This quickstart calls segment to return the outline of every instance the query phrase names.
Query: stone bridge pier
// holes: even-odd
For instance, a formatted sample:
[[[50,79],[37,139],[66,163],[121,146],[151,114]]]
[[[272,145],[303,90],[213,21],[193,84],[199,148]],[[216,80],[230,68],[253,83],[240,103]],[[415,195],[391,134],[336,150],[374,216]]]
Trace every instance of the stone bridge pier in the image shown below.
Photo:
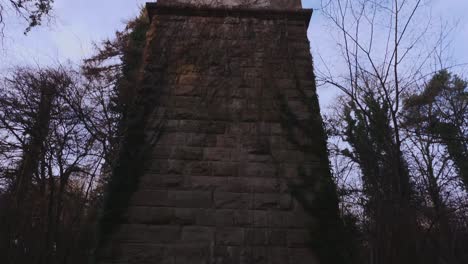
[[[325,153],[310,152],[304,145],[325,144],[325,138],[312,138],[293,126],[309,120],[319,120],[312,124],[312,129],[323,131],[318,107],[309,105],[308,98],[315,98],[315,83],[308,39],[306,34],[312,10],[302,9],[300,0],[160,0],[146,6],[151,21],[142,72],[151,77],[142,79],[143,85],[149,85],[160,94],[157,108],[149,118],[146,133],[151,134],[155,126],[161,134],[152,147],[151,156],[122,220],[98,255],[98,263],[181,264],[318,264],[309,245],[311,239],[308,227],[314,221],[313,216],[308,216],[293,194],[293,186],[301,182],[302,170],[313,173]]]

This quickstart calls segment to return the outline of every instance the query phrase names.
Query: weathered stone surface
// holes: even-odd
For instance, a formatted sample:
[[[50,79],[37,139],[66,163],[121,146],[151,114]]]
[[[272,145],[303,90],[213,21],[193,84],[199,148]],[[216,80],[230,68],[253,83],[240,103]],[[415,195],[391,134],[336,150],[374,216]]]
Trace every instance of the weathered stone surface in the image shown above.
[[[214,229],[211,227],[203,227],[196,226],[192,227],[184,227],[182,233],[182,241],[186,243],[211,243],[214,239]]]
[[[301,0],[213,0],[159,0],[158,3],[166,5],[190,5],[201,6],[224,7],[233,7],[240,6],[238,7],[261,8],[289,8],[296,9],[301,8]]]
[[[186,162],[181,160],[154,160],[147,170],[149,173],[162,174],[182,174],[184,169],[186,165]]]
[[[133,206],[128,209],[126,215],[126,220],[131,224],[138,224],[159,225],[163,225],[172,223],[174,219],[174,208],[157,207]]]
[[[247,229],[245,233],[245,242],[244,240],[245,245],[252,246],[262,246],[267,245],[267,230],[265,229],[260,229],[256,228],[258,229]]]
[[[238,170],[239,164],[235,162],[224,162],[220,161],[222,162],[216,162],[212,163],[213,165],[213,176],[229,176],[233,177],[238,176]]]
[[[207,176],[212,174],[212,163],[208,162],[189,162],[191,163],[186,163],[186,173],[191,176]]]
[[[215,147],[217,144],[217,139],[216,135],[199,134],[195,133],[189,133],[191,134],[187,134],[187,145],[193,147]]]
[[[231,150],[228,148],[205,148],[204,150],[204,154],[203,156],[204,160],[211,161],[221,161],[230,160],[231,154]]]
[[[217,191],[214,195],[214,202],[215,208],[224,209],[251,209],[253,205],[253,194],[246,193],[226,192]]]
[[[169,206],[172,206],[178,208],[210,208],[212,205],[212,193],[209,191],[187,190],[188,191],[174,190],[168,190],[168,202]]]
[[[244,228],[232,227],[221,227],[223,228],[218,228],[216,232],[216,244],[219,245],[235,246],[239,246],[243,245],[244,239]]]
[[[164,175],[160,174],[156,174],[146,173],[141,177],[139,187],[140,190],[153,190],[170,187],[176,187],[183,186],[184,184],[184,176],[180,174],[166,174]]]
[[[139,188],[133,195],[122,221],[98,263],[236,264],[315,264],[316,260],[308,248],[310,238],[306,228],[311,221],[291,195],[290,184],[300,182],[299,167],[312,174],[317,173],[316,158],[306,154],[287,138],[292,129],[285,129],[280,104],[285,103],[301,118],[308,118],[309,110],[301,102],[302,94],[315,94],[311,60],[306,33],[309,14],[295,9],[300,8],[300,0],[265,0],[263,5],[250,4],[239,8],[240,0],[224,0],[207,9],[189,7],[150,11],[152,25],[148,40],[143,72],[159,72],[161,82],[142,84],[161,92],[161,108],[149,117],[150,125],[165,118],[161,136],[151,152],[151,158],[139,180]],[[160,0],[157,5],[148,6],[154,9],[164,5],[190,3],[209,3],[203,0]],[[303,144],[322,139],[308,139],[295,131]],[[146,134],[150,135],[155,126],[149,125]],[[158,62],[157,71],[152,64]]]
[[[253,220],[253,212],[249,210],[217,210],[216,209],[214,218],[215,216],[216,225],[219,226],[229,227],[248,226],[252,224]]]
[[[171,159],[178,160],[202,160],[203,158],[203,149],[198,147],[177,147],[175,148],[174,148],[170,156]]]
[[[109,263],[145,263],[143,264],[152,263],[166,263],[162,261],[164,261],[166,253],[165,247],[161,245],[139,244],[125,243],[115,244],[112,248],[108,248],[104,251],[101,252],[101,259],[106,262],[99,262],[104,264]]]
[[[284,192],[288,190],[287,184],[279,178],[264,178],[242,177],[200,176],[191,176],[191,184],[192,188],[196,189],[207,190],[214,190],[223,192],[244,193],[271,193]]]
[[[300,230],[289,230],[287,234],[287,243],[289,247],[297,247],[301,248],[302,247],[306,247],[311,241],[310,234],[308,230],[302,229],[298,229]]]
[[[147,243],[151,244],[168,243],[173,243],[179,241],[181,237],[181,228],[177,226],[171,225],[147,225],[127,224],[125,225],[121,225],[119,229],[113,236],[113,240],[120,241],[126,243]]]
[[[316,257],[309,249],[305,248],[299,248],[297,249],[291,249],[289,250],[290,258],[290,263],[299,264],[315,264],[319,263]]]
[[[135,192],[130,202],[131,207],[132,206],[169,206],[168,197],[168,191],[166,190],[137,190],[139,191]]]

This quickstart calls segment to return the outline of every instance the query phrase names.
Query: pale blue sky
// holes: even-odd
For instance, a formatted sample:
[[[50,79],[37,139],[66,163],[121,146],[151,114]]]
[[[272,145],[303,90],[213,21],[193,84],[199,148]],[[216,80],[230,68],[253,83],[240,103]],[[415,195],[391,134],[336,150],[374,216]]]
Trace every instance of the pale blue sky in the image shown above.
[[[50,26],[37,28],[25,36],[21,33],[26,25],[17,22],[7,17],[7,25],[0,55],[0,71],[19,64],[37,64],[42,65],[63,63],[69,60],[78,65],[80,60],[90,55],[93,51],[92,43],[113,36],[115,31],[123,28],[125,20],[132,18],[138,14],[140,6],[144,4],[147,0],[82,0],[76,1],[56,0],[54,13],[56,18]],[[468,42],[468,0],[433,0],[432,13],[434,18],[442,18],[452,24],[458,23],[456,33],[452,37],[452,52],[457,58],[455,63],[461,63],[468,62],[468,53],[465,46]],[[320,13],[320,9],[315,11],[309,29],[309,35],[313,54],[319,53],[324,57],[330,57],[337,50],[336,45],[331,38],[325,20]],[[320,8],[320,0],[303,0],[303,7],[316,9]],[[326,102],[333,96],[335,92],[320,90],[320,95]],[[318,61],[316,66],[321,67]]]

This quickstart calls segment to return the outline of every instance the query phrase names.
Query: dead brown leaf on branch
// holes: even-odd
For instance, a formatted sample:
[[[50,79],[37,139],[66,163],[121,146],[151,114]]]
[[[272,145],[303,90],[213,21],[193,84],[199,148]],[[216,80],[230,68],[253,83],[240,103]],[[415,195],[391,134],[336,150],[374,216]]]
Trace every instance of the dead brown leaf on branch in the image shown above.
[[[24,33],[26,34],[33,28],[41,25],[46,20],[50,18],[52,9],[53,9],[54,0],[0,0],[0,32],[3,37],[3,31],[6,22],[9,22],[5,18],[9,15],[13,17],[17,17],[27,23]]]

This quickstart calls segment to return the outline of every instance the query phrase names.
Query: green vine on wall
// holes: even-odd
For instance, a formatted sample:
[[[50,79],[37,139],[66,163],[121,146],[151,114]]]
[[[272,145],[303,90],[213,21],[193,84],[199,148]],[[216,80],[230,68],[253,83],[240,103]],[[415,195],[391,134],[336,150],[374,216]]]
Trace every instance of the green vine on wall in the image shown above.
[[[149,80],[143,76],[139,76],[143,66],[145,45],[147,44],[147,34],[150,25],[147,17],[142,11],[142,15],[130,23],[132,28],[127,41],[123,49],[122,64],[122,78],[117,81],[117,88],[121,97],[128,96],[132,98],[120,98],[120,103],[122,106],[122,120],[120,126],[122,138],[119,144],[120,148],[115,161],[113,165],[111,177],[108,183],[101,215],[98,226],[98,249],[102,248],[108,240],[110,235],[115,229],[117,225],[123,222],[122,217],[124,214],[132,195],[136,190],[138,186],[138,181],[140,177],[144,172],[145,161],[151,148],[147,143],[148,139],[146,138],[145,131],[147,116],[155,109],[158,95],[156,84],[159,80]]]
[[[309,228],[311,236],[310,246],[316,255],[320,263],[327,264],[346,264],[359,263],[358,256],[358,250],[356,238],[357,230],[352,218],[340,215],[337,187],[332,175],[328,158],[327,139],[322,118],[320,114],[320,108],[316,91],[315,76],[312,69],[312,76],[306,79],[312,79],[314,92],[311,96],[306,94],[301,84],[301,80],[297,73],[296,67],[288,43],[288,26],[287,20],[281,28],[279,44],[281,49],[288,55],[288,65],[293,71],[293,76],[295,84],[295,90],[300,94],[301,102],[308,110],[307,119],[300,119],[288,104],[288,100],[281,91],[277,91],[277,99],[280,103],[279,108],[281,115],[282,127],[286,130],[288,140],[300,150],[305,153],[306,160],[304,164],[298,168],[302,182],[289,184],[292,194],[312,218]],[[313,164],[313,169],[309,167]]]

